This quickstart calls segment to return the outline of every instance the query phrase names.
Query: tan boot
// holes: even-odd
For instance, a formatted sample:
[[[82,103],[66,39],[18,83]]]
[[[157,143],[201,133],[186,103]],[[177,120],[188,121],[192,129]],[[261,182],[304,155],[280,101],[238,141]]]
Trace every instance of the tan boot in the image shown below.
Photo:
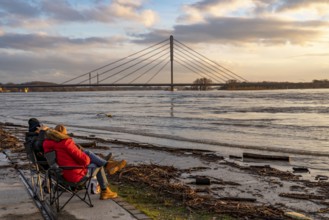
[[[116,173],[118,171],[119,171],[125,167],[127,163],[125,160],[120,160],[122,161],[108,161],[108,162],[105,169],[106,169],[109,174],[112,175]]]
[[[108,187],[107,186],[106,190],[102,190],[100,196],[100,200],[105,200],[110,199],[117,198],[117,194],[116,192],[112,192],[110,188]]]

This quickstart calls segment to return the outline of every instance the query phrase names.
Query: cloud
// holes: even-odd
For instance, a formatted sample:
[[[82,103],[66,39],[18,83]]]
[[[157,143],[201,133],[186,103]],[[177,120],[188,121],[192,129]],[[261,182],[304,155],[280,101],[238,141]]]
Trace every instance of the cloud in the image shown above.
[[[7,26],[24,27],[37,19],[42,20],[47,23],[55,23],[76,22],[81,23],[90,22],[111,23],[119,21],[124,21],[135,22],[143,25],[149,27],[155,24],[158,19],[158,16],[156,12],[152,10],[143,8],[143,1],[118,0],[114,0],[109,3],[101,1],[97,1],[87,6],[82,4],[78,1],[76,5],[72,5],[69,1],[65,0],[49,1],[45,0],[25,1],[19,0],[5,0],[0,2],[0,14],[2,18],[1,23]]]
[[[243,1],[235,0],[203,0],[192,4],[182,6],[182,14],[178,17],[177,21],[187,24],[205,22],[210,18],[219,17],[247,17],[252,18],[259,17],[270,17],[278,19],[280,18],[292,20],[296,19],[309,20],[318,20],[329,19],[329,12],[328,14],[329,7],[328,0],[315,0],[313,1],[305,0],[247,0]]]
[[[117,20],[118,18],[122,19],[125,19],[131,21],[138,21],[142,23],[146,26],[149,27],[155,24],[155,23],[158,19],[158,17],[157,13],[152,10],[148,9],[143,9],[142,5],[143,1],[122,0],[114,0],[105,10],[110,17],[114,16]]]
[[[51,59],[39,57],[38,58],[29,56],[22,56],[16,55],[14,60],[12,54],[11,56],[7,56],[2,53],[0,53],[1,58],[0,63],[3,66],[0,71],[1,82],[23,82],[36,81],[37,78],[40,81],[46,81],[50,79],[55,81],[62,82],[62,80],[55,80],[53,73],[57,72],[59,67],[63,72],[74,73],[75,69],[69,68],[68,69],[67,60],[62,59],[60,63],[53,58]],[[57,63],[59,65],[55,68],[51,68]],[[73,72],[69,71],[72,70]]]
[[[40,13],[41,12],[39,7],[38,6],[28,2],[29,1],[13,0],[1,0],[0,3],[0,11],[2,11],[3,15],[6,14],[15,14],[16,16],[25,17],[37,17]]]
[[[244,13],[254,7],[252,1],[248,0],[243,1],[235,0],[205,0],[189,5],[184,5],[182,8],[183,14],[178,17],[177,21],[185,23],[195,23],[206,22],[207,19],[213,17],[218,17],[229,16],[233,15],[237,13]]]
[[[305,54],[299,55],[291,56],[288,58],[293,58],[308,57],[329,57],[329,53],[307,53],[309,54]]]
[[[203,0],[192,4],[182,6],[182,13],[177,20],[179,23],[174,26],[172,30],[163,30],[155,29],[148,33],[139,35],[140,40],[135,42],[156,42],[162,40],[168,32],[173,35],[178,39],[192,43],[203,43],[201,42],[240,45],[255,43],[263,45],[278,45],[287,44],[302,45],[319,40],[323,36],[327,35],[326,28],[329,23],[329,16],[327,20],[319,13],[308,13],[315,7],[319,5],[329,7],[328,0],[317,0],[313,1],[301,0],[292,1],[284,0],[247,0],[243,1],[235,0]],[[303,8],[303,13],[294,10]]]
[[[313,1],[305,0],[293,0],[295,1],[287,0],[281,0],[277,3],[277,11],[294,10],[304,8],[302,9],[312,8],[318,6],[323,6],[328,5],[328,1],[326,0],[311,0]],[[319,10],[321,9],[319,8],[318,8]]]
[[[79,21],[88,21],[88,18],[85,16],[84,11],[73,8],[67,1],[63,0],[59,0],[55,1],[42,1],[42,2],[41,6],[42,10],[47,17],[54,19],[58,21],[72,21],[70,22]]]
[[[171,33],[176,38],[183,42],[198,43],[210,43],[233,44],[238,44],[240,45],[253,43],[262,44],[287,44],[285,43],[302,45],[318,38],[323,34],[321,28],[326,27],[329,22],[319,21],[287,21],[271,19],[255,18],[219,17],[221,18],[211,18],[205,23],[201,23],[186,25],[176,25]],[[145,34],[138,36],[142,39],[138,42],[155,42],[163,40],[165,34],[169,33],[169,31],[161,30],[155,30],[149,34]]]
[[[0,53],[0,79],[1,79],[0,83],[14,82],[47,81],[61,83],[76,76],[83,74],[97,67],[104,65],[104,63],[109,62],[110,58],[107,58],[102,54],[93,53],[92,56],[89,51],[81,52],[74,51],[52,53],[43,53],[15,52],[2,50]]]
[[[60,36],[50,36],[44,33],[38,34],[24,34],[8,33],[6,34],[0,35],[0,48],[5,49],[11,49],[27,51],[50,50],[57,49],[55,50],[59,51],[64,48],[66,49],[75,47],[79,48],[92,48],[101,47],[105,45],[111,45],[120,43],[123,39],[120,40],[118,37],[106,38],[97,37],[81,38],[72,38]]]

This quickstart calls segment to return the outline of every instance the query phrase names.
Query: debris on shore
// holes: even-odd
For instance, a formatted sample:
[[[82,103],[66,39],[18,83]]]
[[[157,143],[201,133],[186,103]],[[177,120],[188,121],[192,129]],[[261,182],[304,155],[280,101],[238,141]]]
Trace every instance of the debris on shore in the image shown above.
[[[169,196],[183,202],[188,209],[195,210],[202,210],[219,214],[224,214],[241,219],[293,219],[285,214],[290,209],[285,204],[277,203],[275,204],[259,202],[259,198],[253,197],[266,192],[259,191],[259,193],[248,189],[245,196],[225,196],[214,193],[210,193],[214,188],[209,187],[202,191],[196,187],[181,181],[181,175],[186,173],[197,172],[202,173],[210,168],[208,167],[192,167],[188,169],[178,169],[177,167],[161,165],[152,163],[146,164],[129,164],[122,172],[110,177],[115,181],[122,184],[132,184],[154,190],[160,194]],[[325,213],[329,212],[329,205],[326,200],[329,196],[329,183],[325,181],[325,176],[318,176],[319,182],[301,180],[300,176],[288,171],[279,170],[268,165],[262,165],[258,166],[241,164],[230,160],[225,160],[222,156],[210,151],[204,150],[176,149],[161,147],[155,147],[148,144],[144,144],[114,140],[104,140],[96,137],[74,136],[81,140],[93,141],[83,146],[96,150],[108,150],[107,144],[115,144],[127,147],[127,151],[134,149],[151,150],[159,152],[165,152],[180,157],[184,156],[198,158],[206,164],[212,163],[219,164],[227,169],[237,169],[239,174],[246,174],[261,178],[268,177],[262,180],[261,184],[267,181],[274,187],[281,188],[284,181],[291,183],[291,187],[286,190],[282,190],[276,195],[284,199],[288,199],[313,202],[315,201],[323,206],[314,212],[321,213]],[[4,125],[0,123],[1,150],[9,149],[13,151],[25,150],[22,143],[22,133],[20,140],[17,136],[16,132],[9,131]],[[234,190],[244,184],[239,181],[230,181],[224,177],[221,179],[208,176],[195,175],[193,179],[201,178],[206,187],[218,184],[217,188],[224,188]],[[306,187],[314,190],[307,192]],[[9,132],[16,133],[14,136]],[[104,142],[104,146],[99,144]],[[1,128],[5,127],[6,131]],[[301,210],[305,214],[309,214]]]
[[[8,132],[7,132],[0,127],[0,149],[1,151],[5,149],[17,150],[18,149],[22,147],[22,145],[16,137],[12,135]]]
[[[283,211],[274,207],[266,205],[256,205],[241,201],[231,201],[226,198],[222,199],[213,197],[208,195],[202,195],[187,185],[177,181],[177,179],[180,175],[182,171],[170,166],[161,166],[153,164],[141,164],[143,165],[129,166],[122,172],[116,176],[116,180],[122,183],[132,183],[140,185],[142,187],[150,187],[162,194],[183,201],[186,206],[193,210],[204,210],[220,214],[227,214],[234,217],[241,217],[255,219],[290,219],[285,217]]]

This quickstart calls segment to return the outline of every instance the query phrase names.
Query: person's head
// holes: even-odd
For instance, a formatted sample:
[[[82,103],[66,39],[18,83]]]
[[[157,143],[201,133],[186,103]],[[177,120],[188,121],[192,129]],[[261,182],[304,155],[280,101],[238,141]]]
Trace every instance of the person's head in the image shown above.
[[[66,139],[69,139],[70,137],[71,136],[67,135],[67,131],[64,125],[60,124],[53,129],[48,129],[46,133],[46,138],[53,140],[57,142],[59,142]]]
[[[38,119],[34,118],[30,118],[28,122],[29,126],[29,132],[36,132],[39,127],[41,127],[40,122],[39,123]]]
[[[60,124],[56,126],[55,129],[57,131],[61,133],[66,135],[67,134],[67,130],[65,126],[61,124]]]

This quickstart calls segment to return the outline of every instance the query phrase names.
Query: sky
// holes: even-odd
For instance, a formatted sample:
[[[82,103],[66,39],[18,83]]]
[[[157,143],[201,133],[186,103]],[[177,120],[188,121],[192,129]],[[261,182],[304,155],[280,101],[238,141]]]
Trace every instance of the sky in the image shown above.
[[[329,0],[169,0],[165,1],[155,0],[0,0],[0,83],[19,83],[35,81],[43,81],[60,83],[127,56],[169,38],[170,35],[194,50],[251,82],[270,81],[310,82],[315,79],[320,80],[329,79]],[[174,82],[192,82],[200,76],[189,73],[186,68],[175,64],[175,75]],[[169,74],[155,77],[153,83],[167,82]]]

